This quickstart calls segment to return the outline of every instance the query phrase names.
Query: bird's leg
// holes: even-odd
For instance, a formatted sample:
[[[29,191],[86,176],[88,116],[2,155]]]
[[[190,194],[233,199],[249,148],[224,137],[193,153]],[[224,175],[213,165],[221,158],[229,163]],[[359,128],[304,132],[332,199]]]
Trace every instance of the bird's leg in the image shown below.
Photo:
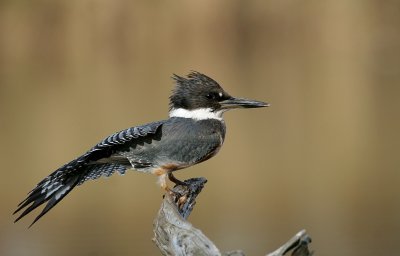
[[[174,182],[176,185],[178,181],[179,182],[183,183],[183,182],[177,179],[172,175],[169,175],[169,173],[161,173],[163,174],[156,173],[156,174],[158,177],[158,183],[161,187],[163,189],[169,193],[173,193],[174,191],[168,186],[167,181],[167,177],[173,182]],[[174,177],[172,179],[174,180],[171,180],[170,176]]]
[[[169,180],[177,185],[188,186],[189,184],[178,179],[171,173],[173,172],[168,172],[168,178]]]

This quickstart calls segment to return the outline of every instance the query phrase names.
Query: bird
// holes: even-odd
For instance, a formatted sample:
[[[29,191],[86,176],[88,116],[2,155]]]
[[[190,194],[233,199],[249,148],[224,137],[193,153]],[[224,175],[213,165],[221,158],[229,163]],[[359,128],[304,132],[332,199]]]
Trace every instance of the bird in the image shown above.
[[[141,172],[155,174],[161,187],[168,191],[167,179],[176,184],[185,184],[173,175],[174,171],[189,167],[207,160],[216,155],[224,142],[226,129],[223,113],[229,110],[240,108],[257,108],[270,106],[269,104],[261,101],[232,97],[213,79],[197,71],[191,71],[186,77],[173,74],[175,86],[169,99],[169,118],[164,120],[152,122],[144,125],[136,126],[117,132],[105,138],[82,155],[60,167],[42,180],[28,194],[25,200],[18,204],[15,214],[24,209],[24,211],[13,221],[16,222],[38,207],[47,202],[44,208],[36,217],[29,227],[35,223],[58,203],[76,187],[89,180],[95,180],[102,176],[108,177],[115,173],[124,174],[128,170],[132,169]]]

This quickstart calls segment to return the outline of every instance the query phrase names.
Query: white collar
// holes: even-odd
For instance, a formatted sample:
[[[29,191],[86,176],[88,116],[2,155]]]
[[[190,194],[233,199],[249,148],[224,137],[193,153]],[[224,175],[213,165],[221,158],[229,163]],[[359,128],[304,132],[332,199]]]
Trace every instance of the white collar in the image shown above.
[[[190,118],[196,120],[216,119],[217,120],[223,121],[223,119],[222,114],[226,111],[221,110],[217,111],[214,111],[210,108],[204,108],[192,110],[182,109],[184,108],[179,108],[177,109],[172,109],[169,113],[169,117],[173,117]]]

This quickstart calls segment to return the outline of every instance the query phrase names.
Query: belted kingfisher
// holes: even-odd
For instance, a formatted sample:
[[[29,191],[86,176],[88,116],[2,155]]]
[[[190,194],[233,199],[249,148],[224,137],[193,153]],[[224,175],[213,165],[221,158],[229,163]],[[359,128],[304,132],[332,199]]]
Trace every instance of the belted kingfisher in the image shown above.
[[[269,106],[269,104],[258,101],[232,97],[215,81],[206,75],[193,71],[185,78],[177,75],[173,75],[176,85],[170,97],[170,110],[168,119],[126,129],[111,135],[103,140],[81,156],[62,166],[41,181],[37,185],[19,205],[14,214],[26,208],[15,221],[17,221],[45,202],[48,202],[42,211],[34,220],[31,226],[66,196],[75,186],[83,184],[87,180],[93,180],[103,176],[107,177],[116,172],[123,174],[129,169],[133,169],[142,172],[158,175],[161,187],[169,191],[166,178],[175,183],[184,183],[173,177],[173,172],[205,161],[217,154],[224,141],[226,130],[223,115],[225,111],[236,108],[256,108]]]

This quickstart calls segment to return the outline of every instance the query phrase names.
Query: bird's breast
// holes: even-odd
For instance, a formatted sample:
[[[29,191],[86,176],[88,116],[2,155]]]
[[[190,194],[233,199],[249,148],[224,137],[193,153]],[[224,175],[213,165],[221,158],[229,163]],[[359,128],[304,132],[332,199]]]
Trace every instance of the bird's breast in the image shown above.
[[[180,118],[176,120],[171,120],[171,123],[163,127],[162,132],[162,136],[160,142],[162,149],[161,155],[168,159],[177,161],[186,167],[208,159],[215,155],[219,150],[223,143],[225,135],[225,124],[219,120],[205,120],[197,121],[186,118]]]

